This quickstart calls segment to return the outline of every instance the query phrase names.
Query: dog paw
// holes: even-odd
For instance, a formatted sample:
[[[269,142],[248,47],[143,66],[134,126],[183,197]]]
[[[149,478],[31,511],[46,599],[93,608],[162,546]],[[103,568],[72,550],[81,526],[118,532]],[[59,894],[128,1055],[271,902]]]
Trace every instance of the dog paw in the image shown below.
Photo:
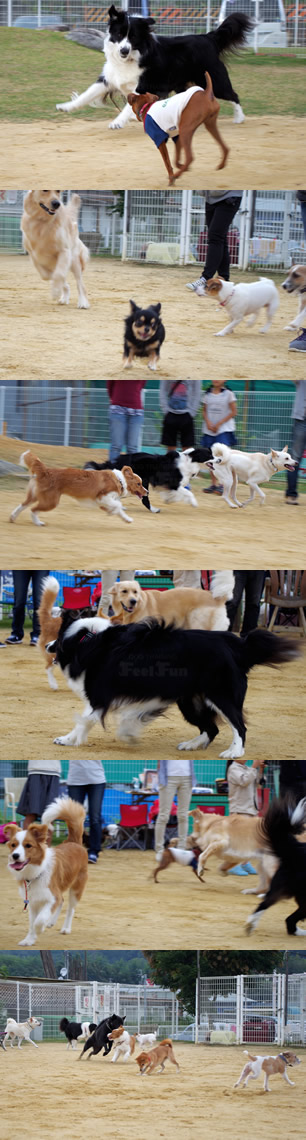
[[[83,299],[78,301],[78,309],[88,309],[90,308],[90,304],[87,298],[85,298]]]
[[[109,129],[111,130],[115,130],[122,129],[123,125],[116,119],[109,123]]]
[[[27,935],[24,939],[19,942],[20,947],[21,946],[29,946],[33,945],[36,941],[36,937],[34,936]]]

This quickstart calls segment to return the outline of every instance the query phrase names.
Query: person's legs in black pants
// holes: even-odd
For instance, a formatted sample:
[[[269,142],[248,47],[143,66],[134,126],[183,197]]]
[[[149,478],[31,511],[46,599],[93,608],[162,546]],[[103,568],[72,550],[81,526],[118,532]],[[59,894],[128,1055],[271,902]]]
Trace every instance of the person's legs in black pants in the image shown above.
[[[246,582],[246,571],[242,570],[234,570],[234,577],[235,581],[233,595],[232,599],[226,603],[227,612],[230,622],[229,630],[232,631],[238,609],[240,605]]]
[[[208,229],[208,242],[206,259],[202,275],[207,281],[214,276],[216,272],[226,280],[229,280],[230,274],[230,257],[227,239],[228,230],[235,215],[240,205],[241,199],[235,197],[212,204],[206,203],[206,222]]]
[[[13,571],[14,593],[13,622],[12,620],[12,635],[23,638],[24,630],[25,609],[27,597],[28,586],[32,575],[30,570],[22,570],[20,571]]]
[[[31,576],[32,576],[33,609],[33,625],[31,639],[40,637],[40,627],[37,613],[41,600],[43,581],[49,574],[49,570],[44,571],[33,571]]]
[[[101,812],[102,804],[105,788],[105,783],[88,785],[87,789],[89,812],[90,831],[89,836],[89,856],[92,855],[98,856],[101,849]]]
[[[243,622],[241,633],[242,638],[257,627],[260,610],[260,606],[265,578],[265,571],[246,571],[245,598],[245,606]]]

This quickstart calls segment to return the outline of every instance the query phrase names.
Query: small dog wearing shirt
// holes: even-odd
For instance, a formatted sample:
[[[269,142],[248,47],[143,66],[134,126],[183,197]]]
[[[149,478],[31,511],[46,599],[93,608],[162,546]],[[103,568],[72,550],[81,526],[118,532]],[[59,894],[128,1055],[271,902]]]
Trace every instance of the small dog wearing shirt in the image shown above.
[[[222,138],[217,126],[217,122],[220,106],[214,95],[209,73],[205,71],[206,88],[194,86],[169,98],[160,100],[157,96],[148,92],[141,95],[134,93],[128,94],[128,102],[139,121],[143,123],[145,132],[152,138],[160,152],[169,176],[169,186],[188,170],[193,160],[191,141],[195,131],[202,123],[218,143],[222,152],[222,158],[217,169],[222,169],[226,163],[229,151]],[[167,142],[171,136],[175,144],[175,165],[178,171],[174,172],[168,153]],[[185,154],[185,162],[181,164],[180,159],[182,149]]]

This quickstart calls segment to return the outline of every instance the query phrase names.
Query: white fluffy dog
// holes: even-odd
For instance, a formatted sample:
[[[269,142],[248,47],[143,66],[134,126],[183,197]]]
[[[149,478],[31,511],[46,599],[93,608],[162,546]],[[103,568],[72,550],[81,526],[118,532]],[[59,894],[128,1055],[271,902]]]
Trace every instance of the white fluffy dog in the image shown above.
[[[151,1033],[144,1034],[136,1033],[136,1040],[141,1047],[147,1047],[152,1048],[156,1044],[157,1040],[157,1035],[155,1031]]]
[[[32,1030],[36,1027],[40,1026],[41,1022],[34,1017],[30,1017],[23,1023],[18,1023],[14,1018],[8,1018],[5,1029],[5,1034],[3,1042],[3,1048],[6,1049],[6,1044],[9,1040],[12,1048],[16,1036],[18,1039],[18,1048],[21,1048],[21,1042],[23,1039],[30,1042],[34,1047],[39,1048],[33,1040],[32,1040],[30,1035]]]
[[[281,451],[271,450],[268,454],[260,453],[249,453],[230,448],[220,442],[212,445],[213,459],[207,461],[206,466],[214,472],[218,482],[223,485],[223,497],[230,507],[244,507],[254,499],[257,492],[262,504],[266,496],[257,484],[269,481],[274,474],[286,470],[294,470],[296,464],[288,452],[288,444]],[[250,496],[242,505],[237,498],[237,485],[239,480],[247,484],[250,488]]]
[[[219,302],[220,306],[226,308],[231,319],[227,326],[214,335],[223,336],[232,332],[236,326],[247,316],[249,316],[248,327],[253,326],[262,307],[266,307],[267,320],[264,326],[260,329],[260,333],[265,333],[269,330],[273,316],[279,305],[279,295],[273,280],[261,277],[259,281],[234,285],[217,276],[207,281],[204,293],[216,298]]]

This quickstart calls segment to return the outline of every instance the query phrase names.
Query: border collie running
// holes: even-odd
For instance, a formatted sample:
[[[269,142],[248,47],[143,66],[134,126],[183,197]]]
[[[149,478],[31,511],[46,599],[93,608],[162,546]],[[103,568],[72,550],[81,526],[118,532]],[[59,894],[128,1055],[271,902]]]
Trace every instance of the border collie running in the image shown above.
[[[143,726],[164,713],[173,704],[177,704],[186,722],[197,726],[199,735],[178,745],[181,750],[205,749],[218,734],[217,720],[219,716],[228,722],[233,732],[232,744],[221,756],[234,758],[243,755],[246,732],[243,716],[243,706],[247,688],[247,674],[256,665],[275,665],[295,659],[299,654],[297,643],[257,628],[243,640],[232,633],[180,630],[165,628],[153,620],[114,628],[107,619],[99,619],[101,632],[95,632],[95,619],[75,619],[75,614],[63,611],[61,628],[56,641],[49,644],[48,651],[56,654],[57,660],[71,689],[87,702],[80,724],[67,737],[57,738],[56,743],[71,744],[85,743],[91,726],[99,719],[103,726],[109,710],[119,710],[118,738],[125,741],[136,740]]]
[[[247,932],[251,933],[257,926],[262,913],[276,903],[288,898],[294,898],[297,904],[297,909],[286,918],[287,934],[292,935],[299,935],[306,936],[306,931],[298,926],[298,921],[306,921],[306,843],[298,840],[299,835],[303,838],[306,828],[306,798],[303,798],[294,809],[289,799],[281,800],[274,800],[269,807],[265,817],[262,821],[262,826],[268,842],[280,861],[280,865],[272,879],[269,889],[260,903],[247,922]]]
[[[200,448],[190,448],[181,453],[175,451],[160,455],[156,455],[144,452],[121,454],[113,465],[109,460],[101,464],[91,461],[85,465],[85,469],[101,470],[113,468],[120,470],[127,464],[132,464],[134,473],[142,479],[146,488],[153,487],[157,489],[166,503],[183,501],[194,507],[198,506],[197,501],[191,491],[183,485],[198,474],[200,465],[211,459],[213,454],[210,448]],[[152,507],[148,494],[142,497],[142,504],[153,513],[159,513],[159,508]]]
[[[109,10],[109,24],[104,40],[105,63],[99,78],[83,94],[73,96],[71,101],[57,104],[57,109],[68,112],[77,110],[89,104],[100,106],[108,96],[113,97],[117,90],[126,97],[133,92],[144,94],[147,90],[163,99],[173,92],[180,92],[190,85],[205,87],[205,71],[209,72],[216,98],[231,102],[234,109],[234,122],[243,123],[244,117],[237,93],[233,90],[227,69],[220,56],[245,45],[247,37],[254,24],[243,12],[233,13],[223,21],[218,28],[208,33],[176,36],[157,36],[150,31],[155,19],[131,16],[112,5]],[[112,129],[122,127],[135,115],[128,102],[118,116],[109,124]]]

